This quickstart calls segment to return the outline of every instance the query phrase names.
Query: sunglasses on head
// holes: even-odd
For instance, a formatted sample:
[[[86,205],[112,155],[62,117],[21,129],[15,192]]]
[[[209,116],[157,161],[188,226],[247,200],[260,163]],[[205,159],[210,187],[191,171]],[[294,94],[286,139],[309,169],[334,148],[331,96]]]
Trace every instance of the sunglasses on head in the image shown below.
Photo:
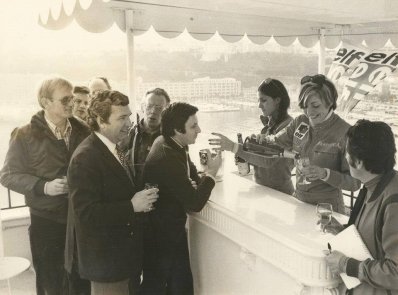
[[[304,76],[301,80],[301,85],[308,83],[313,83],[318,85],[321,86],[325,83],[326,79],[326,77],[325,76],[321,74],[316,74],[318,75],[310,76]]]

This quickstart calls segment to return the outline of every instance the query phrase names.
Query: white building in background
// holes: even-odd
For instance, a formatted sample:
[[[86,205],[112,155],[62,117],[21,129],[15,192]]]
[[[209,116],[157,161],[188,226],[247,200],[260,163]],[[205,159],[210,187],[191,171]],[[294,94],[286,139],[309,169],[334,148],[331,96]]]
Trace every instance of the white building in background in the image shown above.
[[[149,89],[152,89],[157,87],[165,89],[173,100],[188,101],[194,99],[205,99],[233,97],[241,96],[241,82],[233,78],[212,79],[208,77],[195,79],[191,82],[170,82],[166,81],[160,82],[144,82],[141,80],[137,80],[137,98],[142,98]]]
[[[257,86],[253,86],[251,87],[246,87],[242,89],[242,94],[244,101],[258,102],[258,88]]]

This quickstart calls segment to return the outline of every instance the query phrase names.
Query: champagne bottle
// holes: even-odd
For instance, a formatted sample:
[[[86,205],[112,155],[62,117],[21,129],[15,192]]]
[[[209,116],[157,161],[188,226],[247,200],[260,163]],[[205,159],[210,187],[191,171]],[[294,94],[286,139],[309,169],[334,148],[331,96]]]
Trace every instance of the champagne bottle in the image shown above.
[[[247,175],[250,171],[250,166],[248,162],[236,155],[235,156],[235,165],[237,165],[239,174],[243,175]],[[243,134],[239,133],[237,135],[238,142],[239,144],[243,144],[243,140],[242,135]]]
[[[247,138],[243,146],[243,150],[249,152],[264,156],[265,157],[272,158],[285,157],[283,158],[299,159],[299,154],[288,150],[286,150],[282,147],[278,145],[272,143],[266,142],[261,143],[263,144],[259,144],[256,139],[257,138]]]
[[[243,140],[242,135],[241,133],[237,133],[237,136],[238,144],[243,144]],[[235,165],[236,165],[240,162],[242,162],[242,159],[237,156],[237,154],[235,154]]]

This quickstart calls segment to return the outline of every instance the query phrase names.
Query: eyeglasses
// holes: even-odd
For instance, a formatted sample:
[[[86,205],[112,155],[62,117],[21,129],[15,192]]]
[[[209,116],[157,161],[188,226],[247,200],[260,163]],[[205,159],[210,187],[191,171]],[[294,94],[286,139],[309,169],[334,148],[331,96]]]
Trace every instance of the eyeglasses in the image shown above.
[[[326,77],[322,74],[316,74],[318,75],[310,76],[304,76],[301,80],[301,85],[308,83],[313,83],[318,85],[322,87],[326,80]]]
[[[73,100],[74,96],[67,96],[63,97],[63,98],[59,100],[60,103],[65,106],[67,105]]]
[[[157,111],[161,111],[165,108],[163,106],[157,105],[153,105],[150,104],[146,105],[146,110],[148,111],[153,109],[153,110]]]

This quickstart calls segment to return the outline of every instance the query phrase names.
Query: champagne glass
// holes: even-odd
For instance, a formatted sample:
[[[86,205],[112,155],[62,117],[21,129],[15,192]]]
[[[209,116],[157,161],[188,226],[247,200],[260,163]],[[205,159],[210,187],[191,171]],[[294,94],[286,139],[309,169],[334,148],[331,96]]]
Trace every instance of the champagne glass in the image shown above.
[[[158,188],[158,184],[154,183],[151,183],[147,182],[146,184],[145,182],[144,189],[147,190],[155,188]],[[154,208],[154,204],[152,203],[148,209],[144,211],[146,213],[152,211]]]
[[[152,183],[145,183],[145,190],[146,190],[154,188],[158,188],[158,184]]]
[[[302,157],[298,159],[297,160],[297,169],[299,173],[299,178],[298,183],[301,184],[309,184],[310,182],[306,180],[306,177],[302,174],[302,170],[304,167],[308,167],[310,165],[310,161],[308,157]]]
[[[321,227],[321,232],[323,233],[327,232],[325,230],[327,225],[331,223],[333,211],[332,206],[330,203],[318,203],[316,207],[316,212],[318,216]]]

